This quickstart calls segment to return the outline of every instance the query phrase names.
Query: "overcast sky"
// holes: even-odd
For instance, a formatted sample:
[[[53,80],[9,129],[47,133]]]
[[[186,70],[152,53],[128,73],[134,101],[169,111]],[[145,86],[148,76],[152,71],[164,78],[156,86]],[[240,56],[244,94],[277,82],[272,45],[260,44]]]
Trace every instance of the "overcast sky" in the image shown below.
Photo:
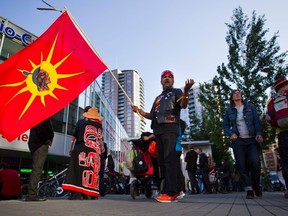
[[[145,110],[149,111],[156,96],[161,92],[160,77],[161,72],[166,69],[173,70],[175,77],[175,87],[183,87],[187,78],[192,78],[196,81],[196,85],[212,79],[216,74],[217,65],[227,62],[228,48],[225,39],[227,28],[226,23],[232,23],[231,19],[234,9],[241,6],[245,14],[252,18],[252,11],[255,10],[258,16],[264,15],[267,20],[265,27],[269,29],[269,38],[278,30],[280,35],[278,41],[282,51],[288,50],[288,0],[176,0],[45,0],[50,4],[59,9],[67,8],[83,30],[110,70],[117,68],[121,70],[133,69],[137,71],[144,80],[145,88]],[[20,26],[34,34],[39,36],[60,16],[60,12],[40,11],[35,8],[47,6],[40,0],[6,0],[1,2],[1,16]]]

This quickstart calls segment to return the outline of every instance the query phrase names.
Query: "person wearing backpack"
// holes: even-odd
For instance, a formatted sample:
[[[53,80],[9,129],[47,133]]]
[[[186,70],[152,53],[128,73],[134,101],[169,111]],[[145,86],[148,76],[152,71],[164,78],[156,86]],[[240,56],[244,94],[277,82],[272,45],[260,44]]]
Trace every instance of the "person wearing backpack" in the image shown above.
[[[244,188],[247,193],[246,198],[249,199],[254,199],[254,191],[256,196],[261,197],[262,195],[262,189],[260,186],[260,177],[261,171],[260,154],[263,141],[262,132],[262,127],[261,122],[254,105],[245,101],[244,100],[240,90],[236,89],[231,91],[230,98],[230,106],[226,110],[224,116],[223,125],[223,129],[225,134],[231,141],[232,147],[236,162],[236,166],[239,172],[244,185]]]
[[[288,102],[287,104],[288,98],[288,80],[285,78],[280,78],[274,82],[273,86],[276,92],[276,95],[273,95],[268,101],[267,105],[267,109],[266,120],[270,123],[272,127],[276,128],[276,132],[278,140],[279,155],[281,159],[281,164],[283,177],[285,182],[286,186],[284,193],[284,198],[288,199],[288,142]]]

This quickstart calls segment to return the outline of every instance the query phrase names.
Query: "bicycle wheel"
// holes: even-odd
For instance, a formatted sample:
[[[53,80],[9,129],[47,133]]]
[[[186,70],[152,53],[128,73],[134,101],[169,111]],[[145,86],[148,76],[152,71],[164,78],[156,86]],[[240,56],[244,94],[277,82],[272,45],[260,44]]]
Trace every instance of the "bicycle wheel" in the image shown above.
[[[215,186],[216,192],[223,193],[225,193],[225,189],[223,181],[222,182],[221,178],[218,178],[216,181],[216,185]]]
[[[52,183],[48,182],[44,182],[38,189],[37,191],[37,195],[40,197],[56,197],[57,195],[57,187]]]
[[[133,180],[130,186],[130,194],[133,199],[135,199],[139,198],[141,192],[140,191],[140,187],[139,189],[140,184],[139,184],[138,180]]]

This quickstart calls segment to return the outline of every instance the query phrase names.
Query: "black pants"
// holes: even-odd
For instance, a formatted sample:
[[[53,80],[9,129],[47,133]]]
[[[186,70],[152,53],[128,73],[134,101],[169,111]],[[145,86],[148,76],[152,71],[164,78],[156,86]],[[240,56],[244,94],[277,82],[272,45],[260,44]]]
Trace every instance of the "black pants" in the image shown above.
[[[199,190],[198,182],[196,180],[196,169],[194,172],[194,170],[192,171],[187,171],[189,177],[191,189],[192,194],[193,193],[197,192],[195,193],[200,193],[200,188]]]
[[[282,169],[283,178],[284,178],[286,186],[286,190],[288,187],[288,131],[285,131],[278,134],[278,139],[279,153]]]
[[[165,178],[165,188],[163,189],[163,193],[172,196],[178,193],[177,190],[177,166],[176,147],[176,143],[178,134],[169,132],[170,133],[159,134],[161,135],[156,135],[158,150],[158,154],[159,164],[160,168],[161,178]]]
[[[209,171],[202,171],[202,174],[203,182],[206,192],[210,192],[208,193],[212,192],[210,181],[209,176]]]

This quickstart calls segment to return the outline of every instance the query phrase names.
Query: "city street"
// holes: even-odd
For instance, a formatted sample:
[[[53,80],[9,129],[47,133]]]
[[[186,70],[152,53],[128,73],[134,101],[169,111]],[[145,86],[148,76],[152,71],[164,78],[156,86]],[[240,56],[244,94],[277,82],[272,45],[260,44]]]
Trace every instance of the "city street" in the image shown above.
[[[257,197],[252,200],[245,199],[246,193],[242,192],[235,192],[227,194],[191,195],[186,195],[184,199],[176,203],[159,203],[152,199],[148,199],[142,195],[137,199],[133,200],[130,195],[119,195],[109,194],[96,200],[67,200],[67,198],[60,198],[52,199],[42,202],[25,202],[17,200],[5,201],[0,201],[0,215],[18,216],[27,215],[45,215],[50,216],[67,215],[71,216],[78,215],[83,216],[94,215],[141,216],[156,215],[160,216],[179,215],[200,216],[204,215],[209,216],[262,216],[274,215],[277,216],[288,215],[288,199],[284,199],[283,192],[265,192],[262,198]]]

